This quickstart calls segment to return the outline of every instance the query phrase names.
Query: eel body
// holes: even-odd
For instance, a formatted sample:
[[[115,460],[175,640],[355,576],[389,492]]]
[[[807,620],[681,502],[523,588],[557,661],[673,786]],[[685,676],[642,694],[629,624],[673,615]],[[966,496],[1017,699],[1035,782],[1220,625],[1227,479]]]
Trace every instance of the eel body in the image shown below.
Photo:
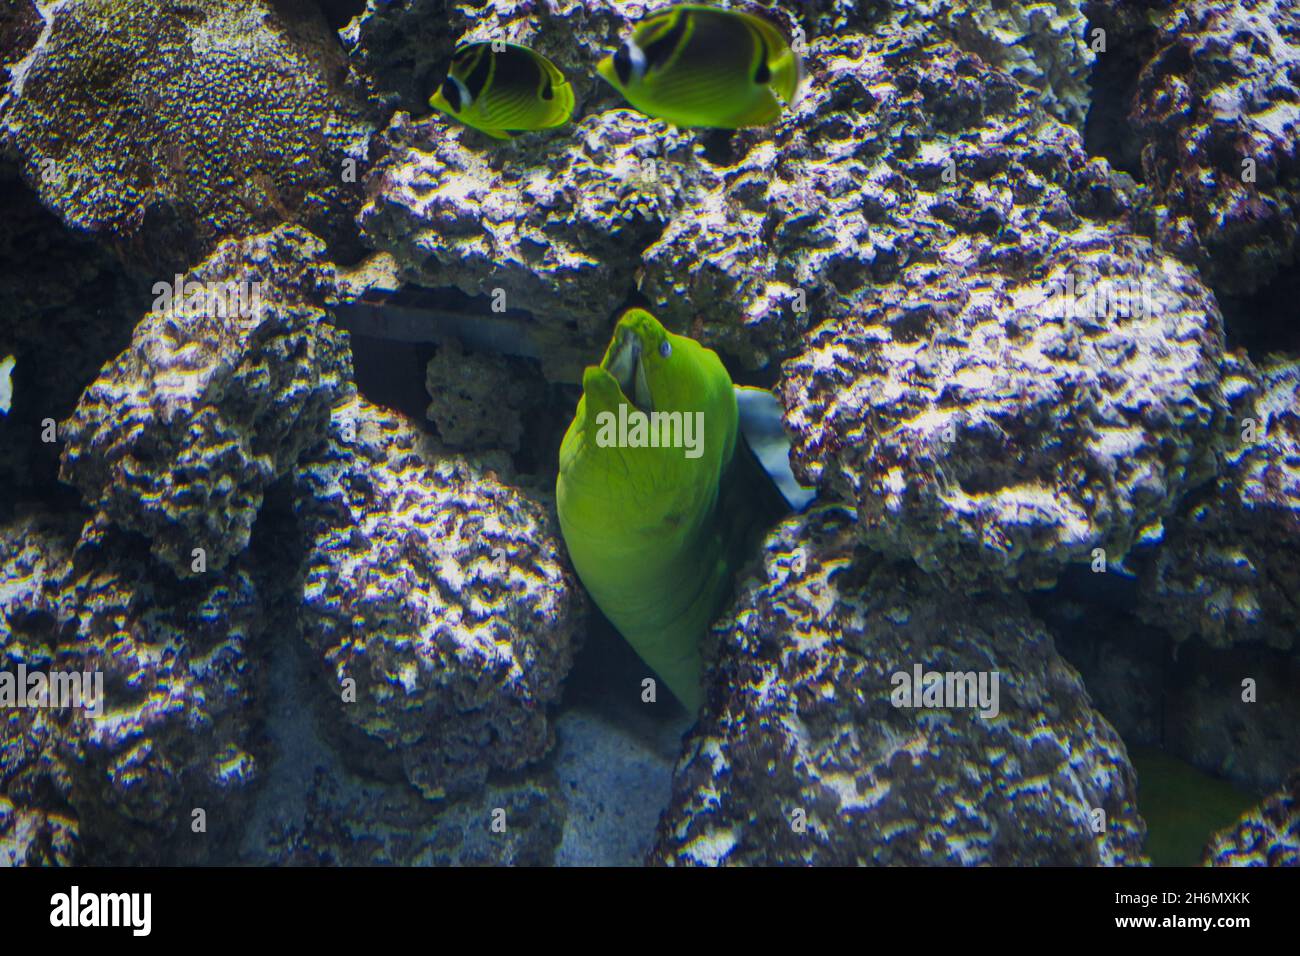
[[[736,457],[738,409],[731,378],[716,354],[692,339],[669,332],[645,310],[631,309],[621,317],[601,364],[585,369],[582,395],[560,451],[557,506],[562,532],[576,571],[598,607],[689,711],[696,712],[702,702],[700,639],[728,595],[733,562],[727,526],[719,507],[720,489]]]

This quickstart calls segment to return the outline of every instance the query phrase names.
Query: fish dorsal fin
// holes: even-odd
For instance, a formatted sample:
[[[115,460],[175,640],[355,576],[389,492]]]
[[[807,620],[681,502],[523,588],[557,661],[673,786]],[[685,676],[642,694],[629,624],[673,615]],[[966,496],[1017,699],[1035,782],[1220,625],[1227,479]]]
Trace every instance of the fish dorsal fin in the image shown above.
[[[693,11],[676,7],[663,15],[666,21],[663,25],[654,27],[656,33],[644,43],[639,43],[646,60],[646,68],[647,72],[665,67],[679,48],[689,26],[689,17]]]
[[[493,67],[493,57],[487,44],[483,44],[478,47],[478,56],[472,68],[462,81],[474,100],[478,100],[491,75]]]
[[[783,410],[779,400],[770,390],[744,386],[735,386],[739,415],[739,429],[747,445],[761,466],[793,509],[801,510],[816,497],[816,489],[800,486],[789,464],[790,442],[782,423]]]
[[[766,79],[755,81],[762,85],[770,85],[779,99],[787,105],[792,105],[797,96],[803,77],[803,66],[798,54],[794,52],[789,40],[774,24],[761,17],[741,12],[741,16],[745,17],[763,47],[762,68],[756,70],[756,74],[766,69]]]

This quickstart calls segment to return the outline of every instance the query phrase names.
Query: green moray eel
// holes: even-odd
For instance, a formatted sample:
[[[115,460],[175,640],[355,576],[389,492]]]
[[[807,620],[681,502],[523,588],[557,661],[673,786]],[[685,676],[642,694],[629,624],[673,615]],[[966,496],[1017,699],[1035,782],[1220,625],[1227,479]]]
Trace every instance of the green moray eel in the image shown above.
[[[1130,758],[1138,776],[1138,807],[1148,826],[1147,852],[1156,866],[1194,866],[1200,863],[1203,851],[1214,832],[1233,823],[1240,815],[1257,803],[1258,799],[1226,782],[1203,773],[1192,766],[1160,750],[1147,747],[1130,747]]]
[[[560,449],[557,505],[562,532],[577,574],[603,613],[688,710],[696,713],[702,702],[700,640],[729,595],[732,573],[764,510],[772,504],[739,492],[747,480],[742,469],[753,464],[752,455],[738,453],[738,405],[731,378],[716,354],[690,338],[668,332],[650,313],[633,308],[621,317],[600,365],[585,368],[582,396]]]

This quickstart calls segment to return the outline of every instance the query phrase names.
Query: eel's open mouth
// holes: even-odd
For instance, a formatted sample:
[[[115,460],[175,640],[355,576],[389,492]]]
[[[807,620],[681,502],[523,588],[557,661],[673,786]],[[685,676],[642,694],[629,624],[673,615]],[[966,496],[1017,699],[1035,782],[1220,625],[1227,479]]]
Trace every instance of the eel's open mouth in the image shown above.
[[[618,342],[605,369],[614,377],[624,395],[639,409],[648,414],[654,410],[652,398],[641,359],[642,347],[639,337],[633,332],[625,330],[620,333]]]

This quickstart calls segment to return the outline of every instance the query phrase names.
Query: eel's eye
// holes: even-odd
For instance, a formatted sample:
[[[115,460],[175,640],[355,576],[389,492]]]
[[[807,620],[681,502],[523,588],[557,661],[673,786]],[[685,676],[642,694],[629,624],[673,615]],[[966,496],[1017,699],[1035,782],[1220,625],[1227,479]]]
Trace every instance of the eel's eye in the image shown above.
[[[662,358],[666,359],[670,357],[672,353],[672,347],[670,342],[666,339],[661,342],[659,349],[659,353]]]

